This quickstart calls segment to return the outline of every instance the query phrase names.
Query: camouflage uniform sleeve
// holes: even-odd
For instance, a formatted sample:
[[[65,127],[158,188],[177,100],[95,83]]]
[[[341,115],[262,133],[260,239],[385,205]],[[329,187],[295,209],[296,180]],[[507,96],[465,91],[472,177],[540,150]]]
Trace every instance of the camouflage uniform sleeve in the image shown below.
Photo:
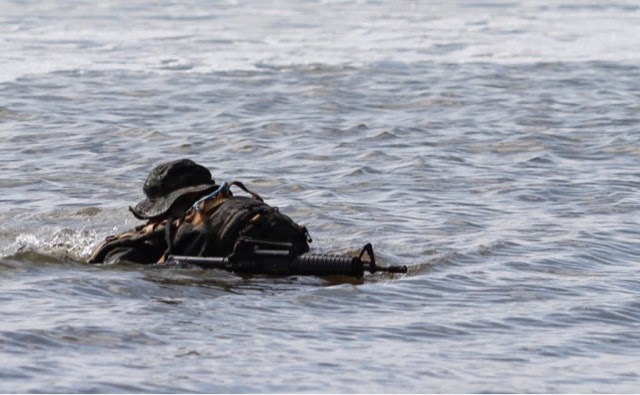
[[[87,260],[88,263],[96,264],[101,263],[109,264],[123,262],[128,262],[144,264],[152,264],[157,262],[162,256],[166,248],[166,243],[163,238],[164,230],[164,226],[160,227],[147,225],[135,229],[118,235],[107,237],[105,241],[100,244]]]

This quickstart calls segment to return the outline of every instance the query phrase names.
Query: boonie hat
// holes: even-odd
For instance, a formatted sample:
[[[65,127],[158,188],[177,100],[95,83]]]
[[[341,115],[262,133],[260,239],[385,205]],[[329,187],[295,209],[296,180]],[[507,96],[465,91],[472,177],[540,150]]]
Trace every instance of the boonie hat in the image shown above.
[[[140,202],[134,207],[129,208],[138,219],[147,219],[161,215],[167,212],[174,202],[183,195],[191,193],[201,192],[216,186],[208,169],[188,159],[182,159],[164,163],[157,166],[150,172],[144,184],[143,189],[146,199]]]

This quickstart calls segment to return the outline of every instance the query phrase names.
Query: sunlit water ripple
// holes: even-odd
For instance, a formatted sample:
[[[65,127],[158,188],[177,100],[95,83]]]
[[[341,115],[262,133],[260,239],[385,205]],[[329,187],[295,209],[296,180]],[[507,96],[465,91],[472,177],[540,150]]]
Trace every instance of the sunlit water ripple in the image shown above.
[[[601,6],[568,1],[403,3],[401,8],[385,2],[227,2],[214,9],[206,2],[165,5],[108,1],[88,17],[84,4],[3,5],[3,75],[0,80],[0,201],[0,356],[0,392],[633,392],[640,383],[639,243],[640,59],[636,49],[640,10],[634,2],[603,2]],[[368,276],[363,279],[242,276],[214,271],[88,265],[81,263],[105,236],[137,225],[126,208],[142,198],[141,183],[155,163],[187,156],[209,167],[218,181],[239,179],[312,231],[314,252],[352,252],[371,241],[382,263],[409,265],[407,276]]]

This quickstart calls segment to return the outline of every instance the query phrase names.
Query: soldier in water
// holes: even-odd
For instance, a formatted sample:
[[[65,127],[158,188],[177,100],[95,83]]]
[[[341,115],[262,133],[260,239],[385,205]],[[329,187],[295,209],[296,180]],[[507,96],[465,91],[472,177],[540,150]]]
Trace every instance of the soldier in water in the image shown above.
[[[251,197],[236,197],[229,191],[229,184],[216,185],[208,169],[188,159],[183,159],[160,164],[151,171],[144,184],[143,190],[146,198],[130,210],[136,218],[147,222],[125,233],[107,237],[96,249],[88,259],[88,263],[113,263],[124,261],[145,264],[163,263],[170,254],[204,257],[216,257],[230,255],[239,237],[249,237],[254,239],[291,244],[291,254],[298,255],[308,251],[310,239],[306,228],[295,223],[292,219],[266,204],[258,195],[248,190],[239,182],[230,183],[249,193]]]

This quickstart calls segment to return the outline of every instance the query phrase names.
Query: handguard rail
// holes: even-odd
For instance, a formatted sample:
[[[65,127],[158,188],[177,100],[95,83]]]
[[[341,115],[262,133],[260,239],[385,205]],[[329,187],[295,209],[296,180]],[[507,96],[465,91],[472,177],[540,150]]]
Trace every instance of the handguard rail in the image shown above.
[[[380,272],[397,273],[407,273],[407,266],[395,266],[383,267],[376,264],[372,245],[369,243],[364,246],[359,256],[316,254],[307,253],[299,255],[292,254],[291,244],[265,241],[246,238],[240,238],[233,253],[225,257],[204,257],[169,255],[166,264],[189,264],[208,269],[220,269],[242,273],[278,275],[305,275],[320,276],[341,275],[362,277],[365,271],[372,273]],[[362,260],[364,254],[368,254],[368,260]]]

